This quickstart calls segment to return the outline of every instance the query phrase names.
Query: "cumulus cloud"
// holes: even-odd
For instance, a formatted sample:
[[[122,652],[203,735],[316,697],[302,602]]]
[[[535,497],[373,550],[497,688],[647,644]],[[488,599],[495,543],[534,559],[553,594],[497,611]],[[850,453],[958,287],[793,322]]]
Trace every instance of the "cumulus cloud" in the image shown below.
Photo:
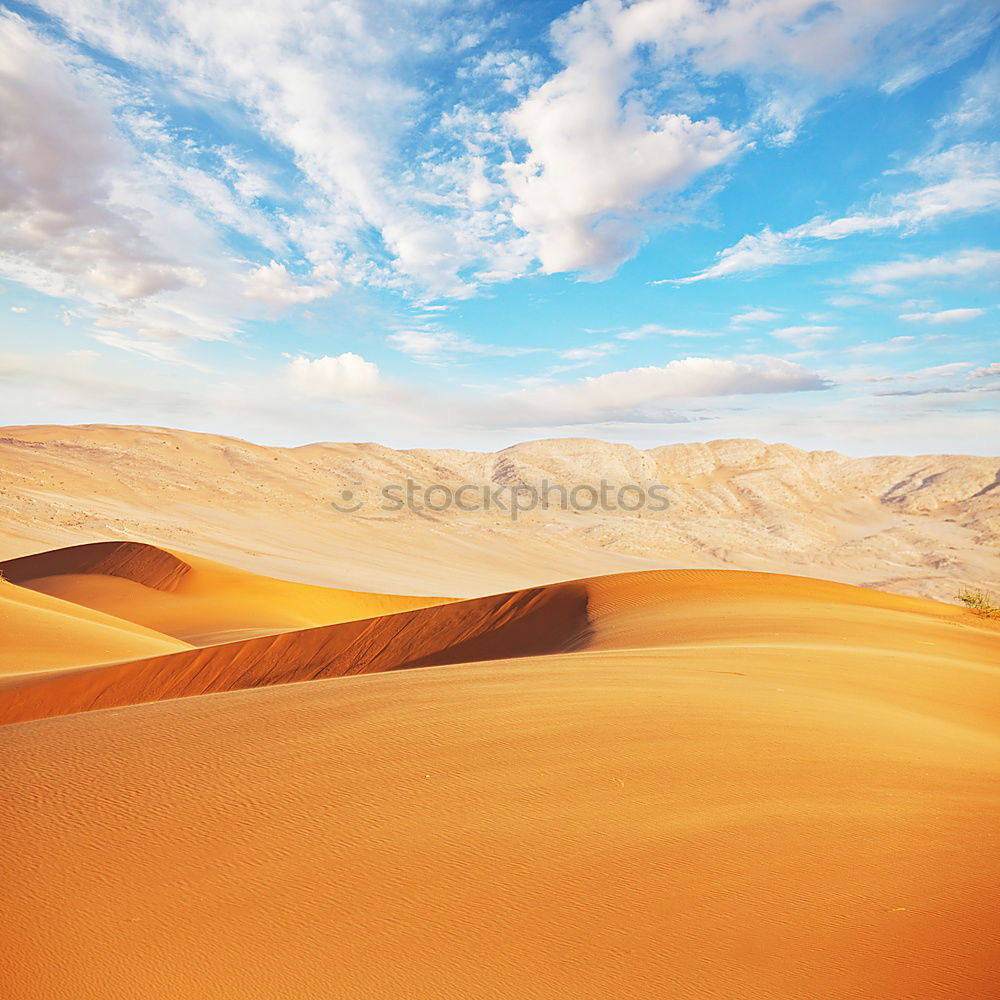
[[[513,127],[532,149],[525,162],[509,164],[505,175],[516,200],[512,213],[513,221],[532,236],[543,272],[583,271],[596,278],[607,278],[640,247],[648,217],[647,198],[682,188],[699,174],[731,157],[740,146],[740,138],[715,121],[693,121],[685,115],[668,114],[652,117],[637,102],[621,109],[619,89],[583,66],[553,80],[534,93],[511,116]]]
[[[651,98],[635,81],[642,68],[668,79],[680,64],[708,79],[728,72],[742,75],[761,102],[750,127],[763,128],[772,142],[789,144],[813,100],[838,88],[852,74],[892,76],[891,90],[904,86],[900,61],[913,82],[967,50],[989,31],[993,19],[969,9],[953,20],[929,0],[888,0],[875,6],[865,0],[844,0],[835,6],[800,0],[734,0],[726,4],[664,0],[588,0],[554,24],[553,38],[564,69],[529,94],[509,117],[512,130],[530,146],[526,158],[507,164],[507,180],[516,199],[512,219],[532,236],[543,271],[581,271],[603,278],[634,254],[654,217],[650,202],[686,186],[705,171],[732,158],[749,140],[749,131],[725,126],[715,119],[694,120],[682,113],[650,113]],[[733,249],[714,267],[686,281],[699,280],[791,261],[795,247],[763,234]]]
[[[273,260],[268,264],[252,270],[246,277],[243,293],[246,297],[278,307],[307,303],[329,296],[336,290],[337,283],[333,278],[329,267],[321,267],[314,270],[312,277],[319,280],[315,283],[297,283],[284,265]]]
[[[583,3],[553,27],[553,37],[563,69],[527,96],[507,118],[513,133],[530,147],[525,158],[508,162],[504,173],[515,199],[512,220],[530,235],[543,272],[581,271],[599,279],[608,276],[637,251],[650,221],[651,200],[683,188],[700,174],[732,157],[745,142],[738,132],[725,128],[717,119],[693,120],[687,114],[653,113],[633,88],[640,46],[652,40],[649,36],[630,37],[622,30],[625,10],[617,3]],[[665,10],[656,10],[655,21],[669,16]]]
[[[826,379],[796,363],[770,356],[757,356],[741,360],[690,357],[663,365],[638,368],[585,378],[572,383],[521,390],[500,399],[504,410],[515,415],[516,424],[523,426],[584,424],[611,421],[656,421],[673,412],[671,408],[690,400],[753,394],[764,394],[822,390],[831,387]]]
[[[970,373],[970,378],[977,379],[1000,377],[1000,362],[995,362],[980,368],[976,369]]]
[[[422,106],[425,64],[447,53],[449,58],[474,43],[477,13],[452,0],[405,2],[350,0],[322,6],[306,0],[259,0],[249,6],[241,0],[221,0],[210,5],[168,4],[153,8],[127,0],[110,11],[101,0],[50,0],[46,7],[61,17],[74,35],[126,62],[160,73],[172,72],[178,86],[204,99],[231,102],[243,110],[269,143],[291,155],[309,210],[281,222],[314,263],[337,263],[345,280],[463,297],[475,290],[471,272],[478,270],[489,277],[521,273],[526,265],[513,242],[509,219],[498,217],[496,202],[504,194],[498,164],[488,163],[465,133],[442,154],[427,140],[435,125]],[[502,69],[516,90],[530,70],[530,59],[514,59]],[[259,190],[260,185],[245,173],[233,180],[245,191]],[[213,204],[227,210],[221,191],[208,192]]]
[[[836,5],[803,0],[587,0],[554,23],[550,37],[559,67],[547,80],[543,55],[481,45],[497,27],[488,6],[445,0],[349,0],[327,5],[305,0],[220,0],[211,4],[47,0],[43,9],[66,28],[64,47],[76,61],[71,74],[53,46],[34,40],[35,92],[16,94],[13,142],[44,141],[52,148],[33,163],[72,161],[78,170],[43,177],[74,238],[91,233],[81,258],[59,250],[71,241],[52,240],[13,276],[61,295],[89,285],[137,301],[201,287],[218,292],[225,253],[184,254],[187,227],[176,224],[179,201],[226,242],[233,233],[264,248],[262,260],[288,261],[295,274],[330,265],[343,283],[462,298],[486,284],[511,280],[534,268],[605,277],[636,252],[650,230],[671,219],[679,195],[757,140],[787,143],[816,98],[854,82],[881,82],[895,89],[960,57],[993,23],[972,0],[945,6],[931,0],[842,0]],[[234,148],[205,149],[150,111],[142,75],[169,79],[171,90],[208,111],[242,118],[283,162],[281,183]],[[248,281],[262,296],[243,295],[240,274],[225,274],[229,297],[278,305],[307,301],[321,281],[286,285],[280,275],[256,275]],[[749,108],[721,120],[703,113],[720,77],[734,76],[747,88]],[[117,107],[107,107],[83,86],[109,76],[106,55],[132,69],[113,78]],[[780,263],[796,255],[772,242],[720,263],[723,275],[769,251]],[[116,176],[139,150],[143,176],[124,186]],[[34,214],[34,229],[12,230],[37,241],[55,220]],[[73,262],[84,258],[98,262],[93,276],[78,275]],[[158,199],[145,190],[153,177],[172,197]],[[171,224],[155,225],[165,203],[172,207]],[[290,195],[280,210],[256,202]],[[431,76],[443,82],[442,94],[427,92]],[[86,230],[81,205],[97,224]],[[447,93],[452,69],[458,90]]]
[[[909,322],[924,322],[937,325],[961,323],[966,322],[984,315],[986,310],[981,308],[956,308],[947,310],[924,312],[907,313],[899,315],[900,319]]]
[[[380,387],[380,373],[377,365],[352,352],[347,352],[337,356],[323,356],[313,360],[300,355],[292,358],[286,367],[293,388],[309,397],[333,399],[369,395]]]
[[[65,64],[57,51],[37,38],[18,17],[6,13],[0,17],[0,95],[5,121],[0,140],[0,268],[12,277],[49,294],[130,300],[204,283],[204,275],[196,268],[168,256],[147,237],[141,213],[115,201],[114,177],[127,165],[128,152],[100,95],[86,89]]]

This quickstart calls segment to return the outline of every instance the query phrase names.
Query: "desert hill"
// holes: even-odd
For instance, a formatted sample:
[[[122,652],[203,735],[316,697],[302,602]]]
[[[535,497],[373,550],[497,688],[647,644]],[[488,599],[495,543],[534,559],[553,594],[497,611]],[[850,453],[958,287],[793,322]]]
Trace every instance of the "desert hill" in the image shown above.
[[[901,593],[952,601],[962,585],[1000,590],[1000,459],[960,455],[859,458],[744,440],[671,445],[644,451],[625,445],[569,439],[522,443],[495,453],[415,450],[397,451],[373,444],[315,444],[294,448],[264,447],[229,438],[158,428],[106,426],[40,427],[0,429],[0,508],[3,512],[0,541],[7,556],[97,539],[141,541],[281,579],[351,590],[473,596],[604,573],[657,568],[733,568],[814,576]],[[388,510],[377,502],[381,487],[410,479],[422,486],[480,484],[512,490],[541,484],[662,483],[670,495],[667,510],[533,510],[513,519],[501,510]],[[356,514],[341,513],[330,507],[346,493],[369,502]]]
[[[0,580],[0,620],[3,632],[3,642],[0,646],[0,675],[37,671],[72,665],[113,661],[191,648],[188,643],[143,627],[132,621],[105,614],[73,602],[63,600]]]
[[[47,551],[0,562],[0,572],[6,580],[33,591],[114,616],[182,640],[184,645],[202,646],[240,638],[382,615],[444,602],[447,598],[374,594],[299,584],[265,577],[196,557],[138,542],[94,542]]]
[[[999,635],[962,608],[821,581],[749,572],[734,574],[723,571],[651,571],[568,582],[315,627],[296,629],[110,663],[83,664],[75,668],[32,672],[29,650],[25,650],[22,671],[0,679],[0,724],[167,699],[336,677],[456,663],[553,655],[582,650],[613,650],[670,647],[723,649],[733,643],[744,649],[787,644],[800,635],[803,643],[869,655],[946,642],[949,648],[974,661],[1000,652]],[[24,567],[32,562],[76,562],[74,550],[59,550],[7,564]],[[201,625],[203,616],[188,603],[173,611],[187,614]],[[211,614],[218,604],[206,589],[201,599]],[[143,546],[146,563],[155,563],[157,550]],[[148,620],[147,603],[140,598],[136,615]],[[190,622],[175,631],[191,630]]]
[[[687,570],[614,574],[195,648],[123,653],[116,664],[53,667],[0,679],[0,759],[6,790],[0,801],[7,920],[0,938],[0,977],[16,1000],[134,998],[141,1000],[217,1000],[237,996],[397,999],[608,997],[887,1000],[995,997],[1000,858],[993,845],[1000,818],[1000,630],[964,608],[807,578],[746,572]],[[26,584],[59,579],[58,569],[83,570],[76,577],[179,588],[203,568],[174,552],[84,546],[12,564]],[[104,627],[107,615],[7,581],[0,588],[10,600],[51,602],[54,613]],[[29,631],[7,635],[30,665],[40,636]],[[203,575],[239,603],[221,567]],[[174,614],[195,614],[195,595]]]

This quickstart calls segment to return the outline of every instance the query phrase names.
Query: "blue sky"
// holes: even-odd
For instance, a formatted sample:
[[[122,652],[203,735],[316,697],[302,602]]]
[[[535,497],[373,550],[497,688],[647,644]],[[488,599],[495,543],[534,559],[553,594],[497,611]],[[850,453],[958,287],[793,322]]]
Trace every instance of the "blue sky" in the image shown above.
[[[376,440],[397,447],[493,448],[534,437],[587,436],[649,445],[744,436],[853,453],[997,452],[1000,393],[1000,134],[1000,3],[933,0],[590,0],[586,4],[349,0],[339,3],[56,0],[0,7],[0,317],[0,423],[157,423],[293,445],[314,440]]]

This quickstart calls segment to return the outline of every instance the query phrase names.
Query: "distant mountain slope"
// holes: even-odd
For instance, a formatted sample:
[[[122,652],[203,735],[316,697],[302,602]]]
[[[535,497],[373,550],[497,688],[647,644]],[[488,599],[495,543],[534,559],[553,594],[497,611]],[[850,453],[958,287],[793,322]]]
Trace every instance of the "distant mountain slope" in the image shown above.
[[[168,429],[112,426],[43,427],[0,428],[0,555],[12,557],[45,547],[101,538],[151,542],[281,578],[358,590],[469,596],[606,572],[672,567],[737,568],[802,574],[950,601],[962,585],[1000,590],[1000,458],[948,455],[859,459],[748,440],[669,445],[647,451],[599,441],[562,439],[523,443],[494,453],[421,450],[397,451],[375,444],[313,444],[295,448],[268,448],[229,438]],[[604,481],[614,486],[663,484],[671,502],[665,510],[560,510],[556,493],[549,509],[523,512],[514,520],[509,510],[390,510],[378,497],[387,485],[401,498],[407,479],[417,487],[475,485],[465,496],[482,508],[482,487],[508,499],[514,489],[580,486],[580,507]],[[349,507],[368,500],[356,514],[336,511],[330,501]],[[446,494],[440,489],[429,498],[440,507]]]

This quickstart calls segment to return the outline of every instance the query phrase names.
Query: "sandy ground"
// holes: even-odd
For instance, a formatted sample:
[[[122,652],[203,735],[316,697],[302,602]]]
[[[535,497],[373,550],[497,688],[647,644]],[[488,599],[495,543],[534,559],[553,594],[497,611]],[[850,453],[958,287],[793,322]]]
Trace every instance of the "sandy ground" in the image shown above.
[[[304,616],[342,609],[341,621],[193,648],[122,653],[118,662],[46,663],[30,628],[19,636],[26,672],[0,680],[0,752],[7,791],[0,801],[6,916],[0,940],[0,979],[11,998],[295,998],[691,997],[696,998],[993,998],[998,992],[1000,868],[1000,628],[954,606],[792,576],[692,570],[623,573],[350,621],[343,605],[302,590]],[[125,640],[171,642],[206,625],[256,629],[263,614],[292,614],[298,592],[228,576],[224,568],[145,548],[80,557],[54,553],[42,574],[2,585],[5,598],[23,607],[33,601],[97,631],[118,620]],[[173,627],[171,635],[128,630],[130,594],[138,617]],[[116,601],[117,618],[52,596],[60,588],[95,605]],[[220,617],[212,618],[212,580],[220,589]]]

